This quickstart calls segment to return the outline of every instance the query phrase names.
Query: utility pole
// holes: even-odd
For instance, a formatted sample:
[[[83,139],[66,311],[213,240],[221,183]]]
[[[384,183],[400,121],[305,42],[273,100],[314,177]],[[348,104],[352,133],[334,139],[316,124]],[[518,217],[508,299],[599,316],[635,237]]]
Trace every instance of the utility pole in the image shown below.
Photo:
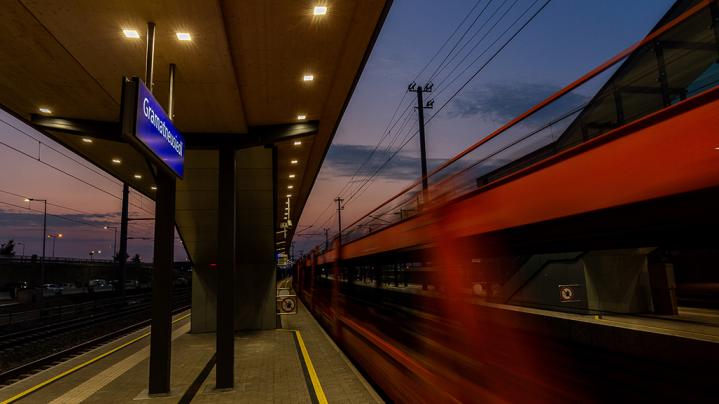
[[[329,228],[324,228],[325,240],[325,251],[328,250],[329,245],[329,241],[328,236]]]
[[[341,235],[342,231],[341,212],[344,208],[341,203],[345,200],[339,196],[333,200],[337,203],[338,223],[338,234],[339,246],[343,245],[342,244],[342,239]]]
[[[419,117],[418,121],[420,141],[421,165],[422,185],[423,193],[426,197],[426,191],[428,187],[426,154],[425,137],[425,130],[424,109],[432,109],[435,100],[429,100],[425,105],[423,99],[423,93],[432,92],[433,83],[427,83],[424,87],[418,86],[413,82],[408,87],[408,91],[417,93],[417,104],[416,108],[418,112]]]

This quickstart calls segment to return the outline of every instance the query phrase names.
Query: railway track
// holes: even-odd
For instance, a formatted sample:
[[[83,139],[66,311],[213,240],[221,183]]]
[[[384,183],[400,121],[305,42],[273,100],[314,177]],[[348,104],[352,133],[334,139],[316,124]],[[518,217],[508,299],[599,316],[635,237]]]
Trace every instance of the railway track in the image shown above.
[[[13,365],[7,369],[0,370],[0,386],[4,386],[95,348],[102,344],[130,333],[150,324],[151,303],[149,301],[134,305],[125,309],[87,316],[10,333],[0,336],[0,358],[6,358],[10,355],[26,357],[27,361],[23,363]],[[189,309],[189,292],[173,296],[173,315]],[[83,338],[83,334],[92,329],[105,327],[111,330],[105,333],[80,342],[67,343],[61,341],[69,341]],[[39,344],[47,344],[50,341],[59,341],[51,353],[41,356],[31,354]],[[137,317],[143,317],[142,320],[114,329],[111,325],[125,323]]]

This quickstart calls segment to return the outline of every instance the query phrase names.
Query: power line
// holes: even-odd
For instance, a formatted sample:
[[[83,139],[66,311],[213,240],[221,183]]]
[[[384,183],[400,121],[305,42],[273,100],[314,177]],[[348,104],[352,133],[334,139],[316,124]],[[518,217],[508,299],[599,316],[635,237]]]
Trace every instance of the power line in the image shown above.
[[[437,50],[435,53],[420,71],[416,76],[413,81],[418,81],[419,77],[430,65],[444,48],[451,39],[458,31],[474,11],[481,1],[482,0],[477,0],[474,5],[461,21],[455,28],[452,33],[447,38],[441,46]],[[492,0],[488,1],[491,3]]]
[[[428,123],[441,112],[456,95],[484,69],[487,65],[493,61],[495,57],[513,41],[526,27],[552,0],[547,0],[515,33],[511,35],[503,45],[469,78],[435,113],[431,115],[427,121]],[[367,183],[373,180],[376,176],[417,134],[419,130],[417,130],[401,144],[401,145],[375,172],[368,180]],[[489,48],[491,48],[497,40],[504,36],[508,29],[498,37]],[[356,192],[346,200],[348,204],[355,196]],[[538,0],[536,0],[527,10],[531,9]],[[521,16],[515,22],[515,23],[520,20]],[[526,14],[526,10],[522,15]],[[514,25],[514,22],[510,27]]]
[[[66,217],[65,216],[48,213],[47,212],[47,216],[49,216],[83,225],[95,227],[103,227],[104,225],[88,222],[83,221]],[[28,210],[42,214],[44,213],[42,210],[34,209],[30,207],[27,207],[7,202],[0,201],[0,203],[11,206],[21,209]]]

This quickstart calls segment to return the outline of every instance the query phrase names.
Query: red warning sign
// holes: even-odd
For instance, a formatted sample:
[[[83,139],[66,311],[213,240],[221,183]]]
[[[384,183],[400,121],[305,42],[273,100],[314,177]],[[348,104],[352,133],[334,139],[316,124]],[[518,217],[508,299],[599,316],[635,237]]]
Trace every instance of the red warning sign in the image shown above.
[[[577,284],[570,285],[558,285],[559,289],[559,296],[560,302],[565,303],[576,302],[580,301],[577,294],[578,289],[579,285]]]

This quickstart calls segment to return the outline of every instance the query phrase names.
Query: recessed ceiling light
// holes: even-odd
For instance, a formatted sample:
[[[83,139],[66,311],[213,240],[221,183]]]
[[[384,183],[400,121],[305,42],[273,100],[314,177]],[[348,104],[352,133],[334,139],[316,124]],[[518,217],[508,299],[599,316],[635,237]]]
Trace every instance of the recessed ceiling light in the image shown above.
[[[151,190],[157,190],[157,187],[153,185],[152,187],[151,185]]]
[[[303,81],[312,81],[314,80],[314,76],[311,74],[307,74],[309,75],[304,75],[303,77]]]
[[[298,120],[302,120],[306,119],[306,115],[298,115],[297,118]]]
[[[289,174],[289,177],[290,179],[295,178],[296,175],[294,174]]]
[[[43,107],[38,108],[38,110],[42,113],[49,114],[53,113],[52,112],[49,108]]]
[[[177,32],[176,35],[178,39],[178,40],[185,41],[189,41],[191,40],[191,36],[190,33],[187,33]]]
[[[296,146],[298,146],[302,144],[302,142],[300,141],[294,141],[293,145],[294,144]]]
[[[89,138],[82,138],[82,141],[85,143],[93,143],[93,140]]]
[[[291,160],[291,164],[298,164],[298,160]]]
[[[288,185],[287,187],[288,189],[292,189],[295,187],[292,185]]]
[[[142,175],[138,174],[134,174],[134,178],[138,179],[142,179]]]
[[[327,12],[328,8],[325,6],[315,6],[314,9],[313,14],[316,15],[325,15]]]
[[[137,30],[131,29],[124,29],[122,30],[125,37],[130,38],[136,39],[140,38],[140,36]]]
[[[120,164],[121,163],[121,159],[117,158],[113,158],[112,161],[112,163],[116,164]]]

